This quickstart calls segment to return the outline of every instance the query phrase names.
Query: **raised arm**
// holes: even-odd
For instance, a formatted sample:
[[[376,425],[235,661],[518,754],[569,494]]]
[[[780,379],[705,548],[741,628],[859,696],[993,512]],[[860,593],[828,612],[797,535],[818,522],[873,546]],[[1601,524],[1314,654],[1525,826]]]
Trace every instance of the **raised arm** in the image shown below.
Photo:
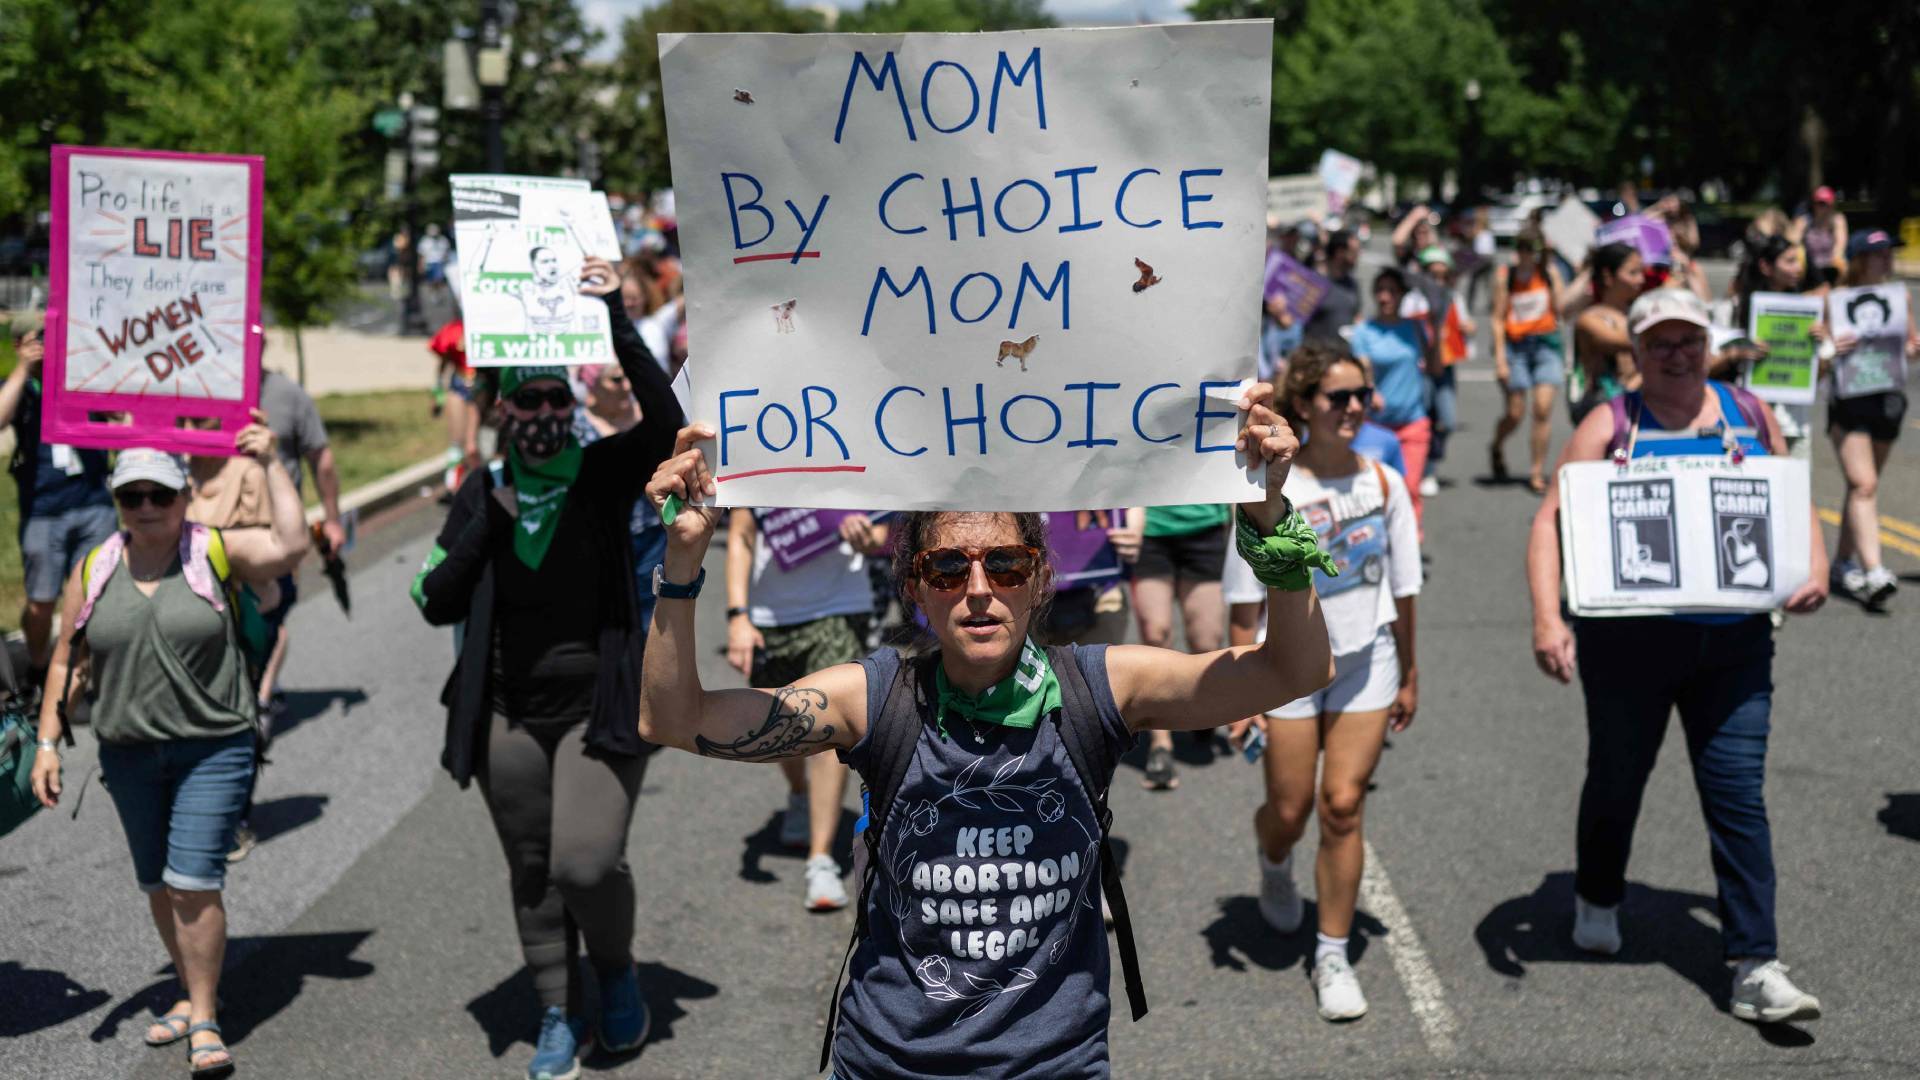
[[[694,600],[659,598],[645,656],[638,724],[643,739],[708,757],[738,761],[770,761],[852,748],[864,734],[866,721],[866,676],[860,664],[844,664],[816,672],[778,690],[736,689],[713,691],[703,688],[698,671]],[[673,457],[662,463],[645,489],[650,503],[660,509],[670,494],[685,503],[669,526],[662,576],[667,584],[685,586],[697,580],[720,510],[691,504],[693,499],[710,500],[716,490],[698,442],[716,436],[710,427],[695,424],[679,432]]]
[[[636,498],[656,467],[673,453],[674,434],[686,421],[663,366],[657,362],[627,314],[621,300],[619,272],[609,261],[591,256],[583,263],[581,292],[599,298],[606,304],[616,356],[642,413],[642,423],[602,441],[607,447],[597,452],[619,456],[629,464],[622,472],[624,495]]]
[[[235,442],[240,452],[256,459],[266,470],[271,529],[235,529],[222,535],[234,574],[248,580],[270,579],[290,572],[309,551],[310,541],[300,498],[292,480],[275,451],[275,438],[262,411],[252,410],[253,423],[237,432]]]
[[[39,376],[44,349],[39,336],[36,332],[18,343],[16,364],[4,382],[0,384],[0,426],[5,426],[13,422],[29,381]]]
[[[1334,671],[1324,619],[1309,579],[1306,587],[1297,590],[1267,589],[1268,631],[1264,644],[1237,646],[1198,655],[1145,646],[1113,646],[1107,652],[1108,673],[1115,699],[1131,729],[1193,730],[1228,724],[1288,702],[1327,685]],[[1249,418],[1236,440],[1236,451],[1267,463],[1266,500],[1240,506],[1263,536],[1271,533],[1291,509],[1281,491],[1299,443],[1287,422],[1271,409],[1272,386],[1258,383],[1237,403]]]

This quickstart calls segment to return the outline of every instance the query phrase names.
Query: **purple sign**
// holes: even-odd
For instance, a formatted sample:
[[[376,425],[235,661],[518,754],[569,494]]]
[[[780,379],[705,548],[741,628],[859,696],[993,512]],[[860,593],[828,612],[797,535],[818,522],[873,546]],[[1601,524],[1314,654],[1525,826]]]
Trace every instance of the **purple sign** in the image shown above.
[[[1644,263],[1651,265],[1670,265],[1672,241],[1670,228],[1664,221],[1643,215],[1632,215],[1607,222],[1598,229],[1595,239],[1595,247],[1615,243],[1627,244],[1639,252]]]
[[[1267,254],[1264,300],[1283,299],[1296,324],[1301,324],[1310,318],[1330,289],[1330,281],[1282,251],[1274,250]]]
[[[1122,569],[1118,556],[1107,539],[1107,529],[1124,527],[1127,511],[1123,510],[1052,512],[1047,514],[1048,542],[1053,559],[1057,586],[1062,589],[1082,586],[1121,577]]]
[[[769,546],[781,571],[791,571],[809,560],[837,547],[841,542],[839,531],[840,523],[855,512],[842,510],[774,509],[757,513],[756,517],[762,541]]]

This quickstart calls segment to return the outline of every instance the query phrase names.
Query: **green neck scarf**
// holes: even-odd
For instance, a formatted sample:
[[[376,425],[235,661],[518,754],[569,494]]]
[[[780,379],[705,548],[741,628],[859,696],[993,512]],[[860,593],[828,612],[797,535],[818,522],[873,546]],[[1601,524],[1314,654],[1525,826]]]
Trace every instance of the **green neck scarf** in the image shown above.
[[[1019,662],[1011,675],[989,688],[976,698],[952,686],[942,665],[936,669],[937,724],[944,735],[946,720],[950,712],[976,723],[987,723],[1021,729],[1032,729],[1044,713],[1060,708],[1062,699],[1058,680],[1044,652],[1029,639],[1024,644]]]
[[[568,493],[580,470],[584,450],[570,437],[566,446],[556,455],[537,466],[527,463],[516,446],[510,448],[510,459],[518,516],[513,535],[515,555],[530,569],[538,570],[554,537]]]

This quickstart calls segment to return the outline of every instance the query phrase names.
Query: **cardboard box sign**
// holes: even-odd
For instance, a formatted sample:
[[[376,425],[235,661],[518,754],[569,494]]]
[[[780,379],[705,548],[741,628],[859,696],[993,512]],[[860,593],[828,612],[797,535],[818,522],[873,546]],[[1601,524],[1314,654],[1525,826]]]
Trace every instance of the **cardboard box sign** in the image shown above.
[[[1583,617],[1725,612],[1763,612],[1781,606],[1808,578],[1810,534],[1809,469],[1806,461],[1770,456],[1746,457],[1737,465],[1725,456],[1637,458],[1623,466],[1607,461],[1571,463],[1560,470],[1562,575],[1571,609]]]

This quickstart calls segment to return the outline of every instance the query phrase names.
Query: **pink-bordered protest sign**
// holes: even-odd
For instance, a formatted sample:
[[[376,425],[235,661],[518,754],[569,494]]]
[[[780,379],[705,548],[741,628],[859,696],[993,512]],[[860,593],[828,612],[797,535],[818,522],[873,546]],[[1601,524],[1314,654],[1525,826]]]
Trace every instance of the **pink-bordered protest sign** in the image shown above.
[[[107,449],[138,446],[205,455],[234,453],[233,438],[258,400],[262,338],[259,330],[263,227],[263,157],[61,146],[52,149],[51,290],[46,327],[42,437],[46,442]],[[218,430],[182,426],[183,420],[217,420]]]

